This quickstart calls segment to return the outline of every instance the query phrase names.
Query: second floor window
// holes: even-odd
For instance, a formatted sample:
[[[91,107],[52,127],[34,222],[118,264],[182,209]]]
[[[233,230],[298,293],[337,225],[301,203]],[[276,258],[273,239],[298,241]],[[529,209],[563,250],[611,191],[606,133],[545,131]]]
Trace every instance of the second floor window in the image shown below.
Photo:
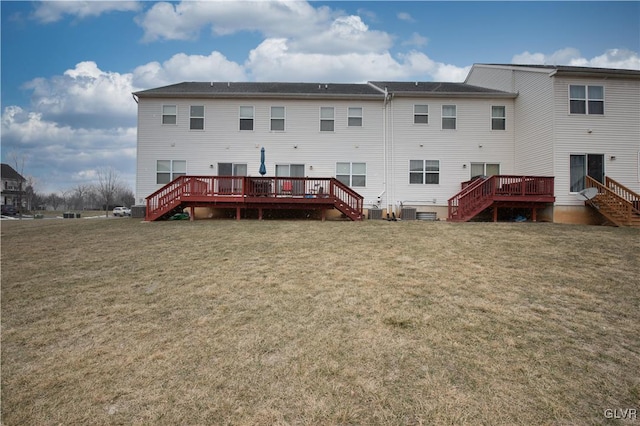
[[[190,130],[204,130],[204,106],[190,106]]]
[[[239,128],[241,131],[245,130],[252,131],[254,127],[254,110],[253,106],[241,106],[240,109]]]
[[[504,106],[492,106],[491,129],[494,130],[506,130],[506,112]]]
[[[363,109],[360,107],[348,107],[348,127],[362,127],[363,121]]]
[[[270,131],[285,131],[285,107],[277,107],[273,106],[271,109],[271,124]]]
[[[334,107],[321,107],[320,112],[320,131],[324,131],[333,132],[334,130]]]
[[[456,105],[442,105],[442,129],[446,129],[455,130],[457,127],[456,118],[457,110]]]
[[[414,105],[414,124],[428,124],[428,105]]]
[[[162,124],[169,124],[173,125],[177,124],[177,106],[175,105],[163,105],[162,108]]]
[[[595,86],[569,85],[569,108],[571,114],[604,115],[604,86]]]

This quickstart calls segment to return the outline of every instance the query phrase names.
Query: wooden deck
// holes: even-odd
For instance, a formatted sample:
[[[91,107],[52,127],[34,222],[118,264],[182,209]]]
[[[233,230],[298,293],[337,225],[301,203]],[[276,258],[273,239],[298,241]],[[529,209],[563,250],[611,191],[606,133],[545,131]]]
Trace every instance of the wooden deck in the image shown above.
[[[448,201],[448,221],[461,222],[470,220],[488,208],[493,208],[493,220],[497,222],[498,208],[526,208],[532,210],[532,220],[536,220],[536,209],[544,208],[550,203],[555,202],[553,177],[535,176],[496,175],[486,178],[482,178],[462,183],[462,190]]]
[[[254,177],[220,176],[181,176],[154,193],[147,197],[145,221],[159,220],[168,217],[177,211],[190,207],[193,220],[193,209],[197,207],[231,208],[236,210],[236,218],[240,219],[242,211],[248,209],[257,209],[260,220],[265,209],[320,210],[324,219],[326,210],[336,209],[352,220],[363,220],[363,197],[334,178]]]

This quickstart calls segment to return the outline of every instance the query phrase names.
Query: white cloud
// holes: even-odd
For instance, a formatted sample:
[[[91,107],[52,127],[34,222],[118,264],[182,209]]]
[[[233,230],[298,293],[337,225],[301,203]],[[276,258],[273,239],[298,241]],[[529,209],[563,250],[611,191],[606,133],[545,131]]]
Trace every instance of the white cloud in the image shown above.
[[[413,23],[416,20],[408,13],[404,12],[400,12],[397,14],[397,18],[400,20]]]
[[[288,43],[291,50],[296,52],[319,53],[335,54],[354,53],[383,52],[391,48],[393,41],[391,36],[384,32],[370,30],[360,17],[351,15],[347,16],[338,17],[323,31],[303,37],[295,38]]]
[[[108,165],[117,169],[127,179],[127,183],[132,189],[135,170],[136,142],[136,128],[117,127],[109,129],[96,129],[76,128],[43,119],[43,114],[26,111],[16,105],[4,108],[1,120],[2,142],[3,150],[19,152],[28,159],[25,165],[26,174],[36,176],[38,182],[37,191],[44,193],[70,188],[76,182],[81,171],[99,168]]]
[[[316,81],[345,82],[363,82],[371,80],[427,80],[436,79],[444,81],[463,81],[470,67],[463,68],[435,62],[423,53],[414,51],[398,57],[400,61],[393,58],[388,51],[379,53],[348,53],[337,55],[291,52],[285,39],[268,39],[250,52],[246,65],[248,71],[256,81]]]
[[[404,46],[411,46],[422,47],[426,46],[428,42],[428,38],[421,36],[418,32],[414,32],[410,38],[402,42],[403,47]]]
[[[161,86],[187,81],[242,81],[247,79],[245,71],[241,65],[229,60],[222,54],[214,51],[209,56],[197,55],[176,54],[162,64],[158,62],[151,62],[136,68],[133,72],[133,82],[135,86],[149,88]]]
[[[213,34],[226,35],[241,31],[257,31],[269,37],[291,37],[315,32],[325,27],[331,16],[331,10],[326,7],[314,8],[306,2],[300,1],[276,0],[272,1],[225,1],[203,2],[183,1],[177,4],[163,2],[154,4],[145,14],[137,19],[137,23],[142,27],[145,33],[143,40],[148,42],[161,39],[174,40],[186,40],[195,38],[203,27],[209,26]]]
[[[87,61],[79,63],[72,69],[67,70],[63,75],[53,77],[49,79],[39,78],[26,83],[24,87],[32,90],[32,108],[49,120],[55,120],[60,123],[78,125],[83,122],[87,127],[110,127],[117,123],[127,122],[134,125],[136,106],[131,96],[132,88],[132,75],[101,71],[95,62]]]
[[[104,13],[115,11],[139,11],[141,7],[140,3],[135,1],[43,1],[35,3],[35,9],[31,17],[43,23],[52,23],[60,20],[66,15],[74,16],[81,19],[98,16]]]
[[[562,65],[592,67],[620,69],[633,69],[640,70],[640,57],[638,53],[625,49],[609,49],[603,54],[590,59],[582,57],[580,51],[574,48],[566,48],[556,51],[549,55],[542,53],[531,53],[527,51],[513,56],[512,63],[517,64],[548,65]]]

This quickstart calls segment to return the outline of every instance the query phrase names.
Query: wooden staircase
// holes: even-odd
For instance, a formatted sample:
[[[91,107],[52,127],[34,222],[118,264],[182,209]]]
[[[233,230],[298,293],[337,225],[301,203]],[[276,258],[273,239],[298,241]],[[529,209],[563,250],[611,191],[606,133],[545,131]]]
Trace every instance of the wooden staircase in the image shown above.
[[[606,177],[604,184],[588,176],[586,178],[586,188],[597,188],[597,195],[589,200],[585,200],[585,204],[595,209],[609,222],[615,226],[624,226],[640,228],[640,195],[631,190],[613,179]]]
[[[236,208],[238,220],[242,209],[258,209],[262,218],[262,209],[314,209],[319,210],[336,209],[353,221],[363,220],[363,197],[341,182],[334,178],[249,177],[227,176],[181,176],[147,197],[145,220],[150,221],[165,219],[187,207],[203,207]]]
[[[448,200],[448,220],[455,222],[464,222],[472,219],[489,207],[493,207],[494,213],[494,221],[497,221],[497,211],[498,207],[527,208],[532,209],[534,222],[536,209],[541,208],[555,201],[554,190],[554,177],[528,176],[495,175],[487,178],[480,178],[462,184],[462,190],[454,196]]]

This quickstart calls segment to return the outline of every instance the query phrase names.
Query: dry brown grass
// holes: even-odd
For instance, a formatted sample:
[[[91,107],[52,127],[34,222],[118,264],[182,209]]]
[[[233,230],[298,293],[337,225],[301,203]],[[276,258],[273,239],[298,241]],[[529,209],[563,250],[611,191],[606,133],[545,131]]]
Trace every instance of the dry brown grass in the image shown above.
[[[214,221],[142,223],[135,219],[2,222],[2,420],[5,425],[86,424],[510,424],[604,424],[604,409],[640,408],[640,297],[638,275],[640,268],[640,232],[628,229],[540,224],[455,224],[422,222]]]

